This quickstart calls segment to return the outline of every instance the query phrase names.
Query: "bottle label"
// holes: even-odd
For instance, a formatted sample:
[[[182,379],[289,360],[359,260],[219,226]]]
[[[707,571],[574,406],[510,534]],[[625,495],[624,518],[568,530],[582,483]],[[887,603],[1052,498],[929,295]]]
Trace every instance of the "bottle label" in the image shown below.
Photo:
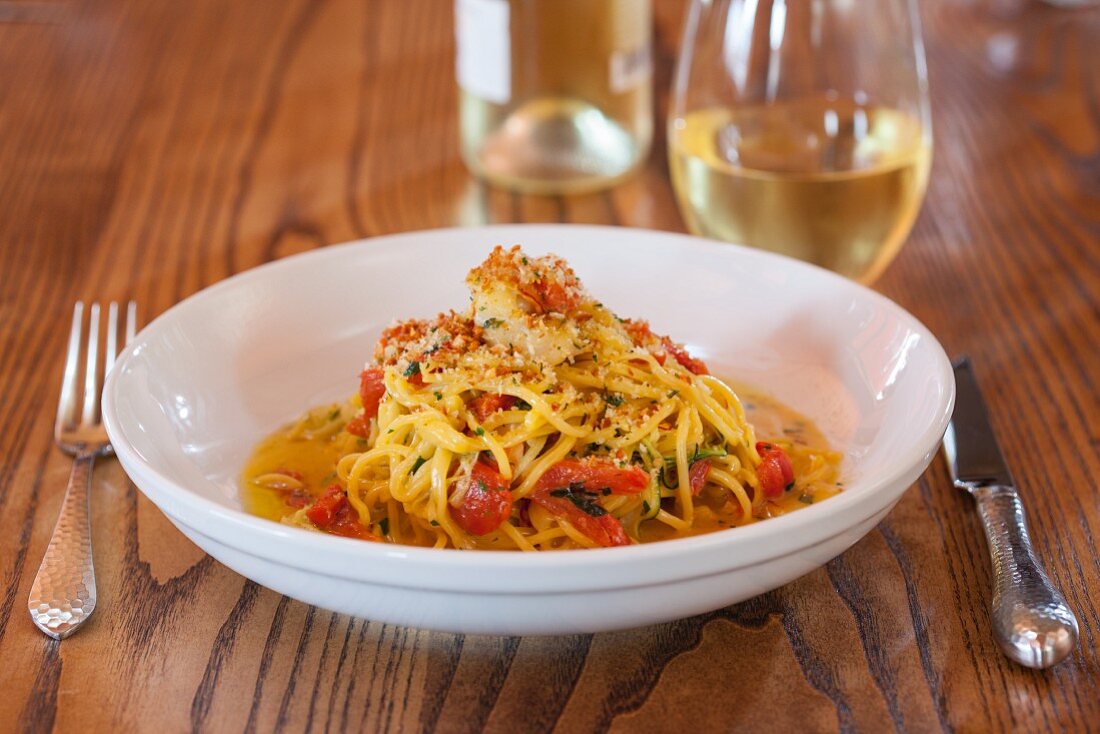
[[[610,57],[609,78],[610,91],[616,94],[627,92],[644,83],[648,83],[652,72],[652,66],[650,46],[647,44],[628,51],[617,51]]]
[[[455,5],[457,56],[456,63],[458,85],[466,92],[496,104],[505,104],[510,101],[511,85],[510,62],[509,8],[507,0],[456,0]]]

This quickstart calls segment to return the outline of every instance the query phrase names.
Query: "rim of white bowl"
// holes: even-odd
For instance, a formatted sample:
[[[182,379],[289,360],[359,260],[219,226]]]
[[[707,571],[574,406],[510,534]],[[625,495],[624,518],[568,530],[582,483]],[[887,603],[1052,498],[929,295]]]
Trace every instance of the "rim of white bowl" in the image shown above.
[[[918,319],[887,297],[825,269],[775,253],[680,233],[617,226],[527,223],[410,231],[343,243],[265,263],[222,280],[180,301],[145,326],[119,357],[105,384],[102,417],[118,458],[137,486],[174,520],[240,552],[331,577],[421,588],[488,593],[522,591],[553,593],[568,590],[627,588],[701,576],[750,566],[805,550],[845,531],[890,506],[921,475],[936,452],[953,410],[955,388],[950,361],[936,338]],[[197,495],[147,463],[127,442],[114,405],[118,379],[141,348],[198,299],[241,285],[277,269],[297,267],[301,261],[346,257],[348,249],[380,247],[425,237],[447,235],[508,239],[507,233],[551,228],[650,239],[680,248],[725,248],[739,258],[756,259],[807,272],[850,289],[892,313],[929,343],[944,389],[938,409],[890,474],[863,479],[827,501],[760,523],[723,531],[647,544],[559,553],[483,552],[363,542],[282,525]],[[422,574],[401,583],[401,573],[413,569],[435,571],[428,584]],[[451,576],[455,571],[476,569],[491,572],[480,576]],[[607,571],[622,571],[634,567],[635,573],[605,576]],[[194,517],[205,517],[211,524],[197,528]],[[333,568],[333,559],[360,561]],[[257,552],[257,542],[267,541],[267,553]],[[687,567],[681,563],[689,555],[696,563]],[[778,542],[778,551],[763,541]],[[839,517],[846,519],[844,523],[828,522]]]

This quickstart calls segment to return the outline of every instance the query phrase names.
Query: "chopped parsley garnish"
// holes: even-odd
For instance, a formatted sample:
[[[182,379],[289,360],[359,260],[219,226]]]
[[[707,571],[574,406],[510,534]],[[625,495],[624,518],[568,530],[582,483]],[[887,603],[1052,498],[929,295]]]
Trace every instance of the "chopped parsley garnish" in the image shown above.
[[[485,320],[482,324],[482,328],[486,329],[499,327],[504,323],[501,319],[493,317]]]
[[[513,406],[514,409],[521,410],[531,410],[531,405],[523,400],[518,399]]]
[[[585,490],[583,483],[572,483],[569,487],[551,490],[549,495],[567,499],[579,509],[592,517],[599,517],[607,514],[606,510],[595,501],[596,494]]]
[[[329,413],[328,418],[329,421],[335,420],[340,417],[341,411],[339,408],[335,408]]]
[[[434,394],[435,398],[437,401],[442,399],[443,395],[440,391],[436,391],[432,394]]]
[[[439,526],[439,522],[433,519],[433,520],[430,521],[430,525],[435,526]]]
[[[790,491],[794,488],[795,484],[796,483],[792,480],[784,489],[784,491]]]
[[[425,458],[418,456],[412,468],[411,473],[415,474],[423,464],[427,461]]]
[[[604,397],[607,403],[613,407],[617,407],[622,405],[624,401],[624,397],[620,394],[616,393],[606,393]]]
[[[403,373],[406,378],[410,378],[417,374],[421,373],[421,369],[419,361],[412,361]]]
[[[799,501],[805,504],[813,504],[814,500],[813,495],[806,493],[802,493],[798,498]]]
[[[484,428],[479,426],[480,427],[477,427],[475,431],[476,435],[480,436],[484,436],[485,433]]]
[[[522,263],[523,265],[527,265],[528,263],[528,259],[527,257],[523,257],[522,259]]]
[[[381,532],[384,537],[389,535],[389,517],[384,517],[379,521],[379,525]]]
[[[678,394],[678,390],[677,389],[673,389],[668,392],[667,397],[671,398],[677,395]]]

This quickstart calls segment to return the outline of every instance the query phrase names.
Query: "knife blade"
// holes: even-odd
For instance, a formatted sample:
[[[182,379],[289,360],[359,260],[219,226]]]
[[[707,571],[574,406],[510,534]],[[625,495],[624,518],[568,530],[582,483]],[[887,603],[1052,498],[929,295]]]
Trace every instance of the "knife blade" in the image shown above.
[[[967,357],[962,357],[953,364],[956,383],[956,400],[952,419],[944,436],[943,447],[954,485],[969,492],[976,502],[991,557],[993,574],[992,627],[999,646],[1009,659],[1031,668],[1048,668],[1066,657],[1076,645],[1079,630],[1076,618],[1063,596],[1053,585],[1033,550],[1027,529],[1025,512],[1010,472],[994,436],[987,409]]]
[[[973,373],[968,357],[962,356],[953,365],[956,388],[956,399],[953,416],[944,438],[944,448],[952,479],[956,487],[967,489],[989,485],[1016,486],[994,435],[987,408]]]

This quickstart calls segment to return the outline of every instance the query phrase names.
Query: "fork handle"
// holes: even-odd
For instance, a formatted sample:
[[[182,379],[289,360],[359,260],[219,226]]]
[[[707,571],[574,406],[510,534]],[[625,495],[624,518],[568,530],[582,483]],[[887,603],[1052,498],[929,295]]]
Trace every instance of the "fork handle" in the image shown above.
[[[93,563],[89,495],[95,458],[95,454],[82,454],[75,458],[61,511],[40,567],[32,585],[29,600],[29,611],[36,626],[48,636],[60,640],[74,633],[93,612],[96,602],[96,588]]]
[[[1078,622],[1061,593],[1055,588],[1034,553],[1027,530],[1023,506],[1014,488],[1007,486],[986,486],[970,490],[976,501],[991,553],[994,582],[992,605],[992,621],[998,643],[1009,658],[1025,666],[1033,668],[1047,668],[1059,662],[1075,647],[1078,635]]]

